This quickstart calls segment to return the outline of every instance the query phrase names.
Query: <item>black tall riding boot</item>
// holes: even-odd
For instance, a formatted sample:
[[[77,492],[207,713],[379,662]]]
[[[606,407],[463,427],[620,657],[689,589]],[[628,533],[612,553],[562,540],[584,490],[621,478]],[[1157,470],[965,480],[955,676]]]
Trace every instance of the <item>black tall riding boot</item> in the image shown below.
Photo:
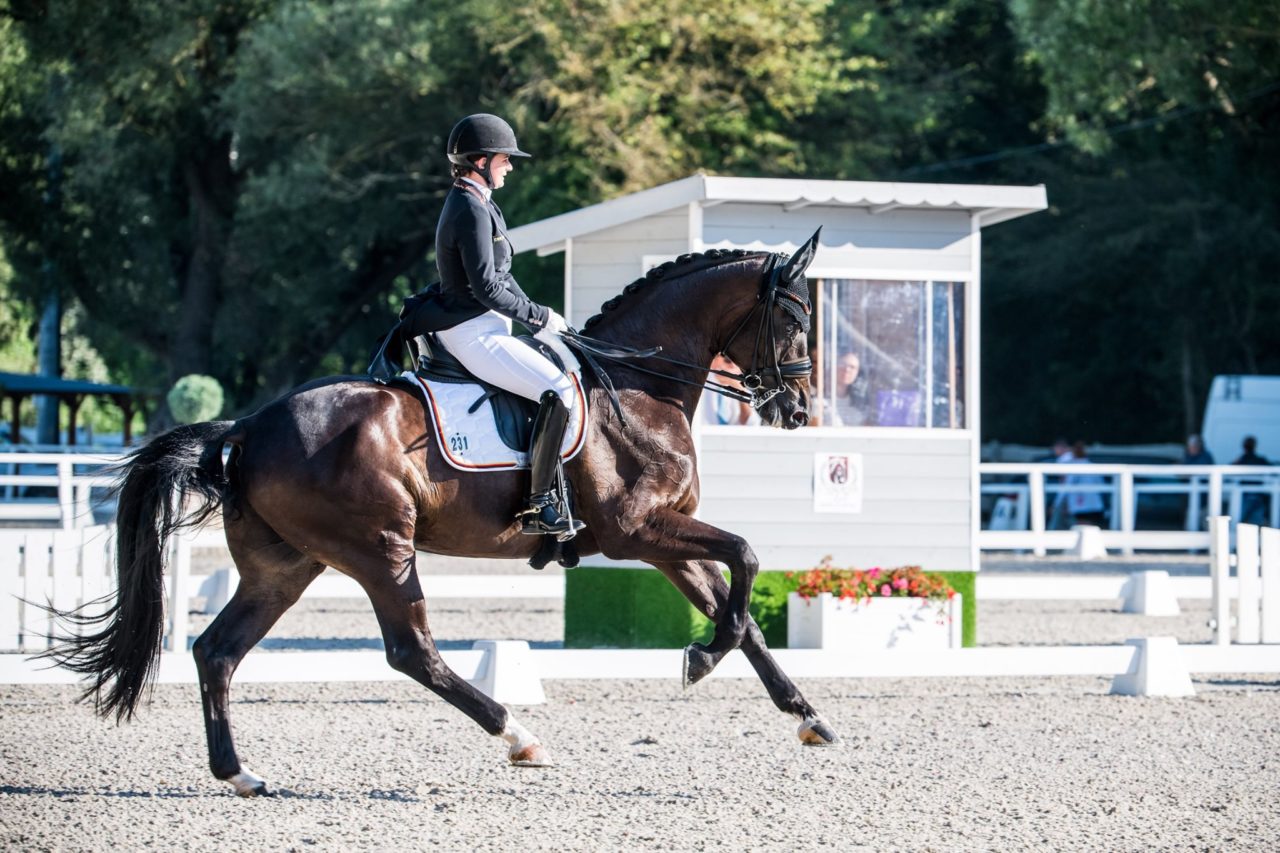
[[[523,533],[534,535],[555,535],[563,541],[573,537],[586,524],[569,518],[562,512],[554,490],[560,465],[560,449],[568,420],[568,411],[555,392],[547,391],[540,399],[540,407],[535,418],[530,452],[531,486],[526,508],[520,515],[523,520]]]

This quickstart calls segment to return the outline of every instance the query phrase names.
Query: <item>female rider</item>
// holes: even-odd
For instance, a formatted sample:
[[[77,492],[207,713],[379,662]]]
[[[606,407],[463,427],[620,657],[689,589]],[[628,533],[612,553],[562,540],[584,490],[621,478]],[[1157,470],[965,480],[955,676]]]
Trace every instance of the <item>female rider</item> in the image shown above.
[[[504,218],[491,197],[514,167],[511,158],[530,156],[519,150],[514,132],[506,121],[491,114],[474,114],[459,121],[450,134],[446,151],[455,181],[447,197],[436,231],[436,251],[441,290],[431,309],[430,325],[441,345],[480,380],[539,403],[530,450],[531,486],[525,510],[521,514],[524,534],[552,534],[568,539],[585,525],[560,513],[553,493],[563,437],[575,399],[574,384],[546,358],[511,335],[513,319],[531,328],[557,333],[568,329],[565,319],[551,308],[531,302],[510,273],[512,251]]]

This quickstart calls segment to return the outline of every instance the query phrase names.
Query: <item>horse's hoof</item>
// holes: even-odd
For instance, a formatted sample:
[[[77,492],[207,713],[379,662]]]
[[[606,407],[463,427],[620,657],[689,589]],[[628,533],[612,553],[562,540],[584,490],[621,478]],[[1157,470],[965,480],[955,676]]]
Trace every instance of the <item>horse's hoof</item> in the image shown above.
[[[716,659],[700,644],[695,643],[686,647],[683,662],[683,685],[686,689],[697,683],[712,671],[716,664]]]
[[[243,767],[241,771],[228,779],[233,786],[237,795],[242,797],[249,798],[260,796],[272,796],[263,780]]]
[[[803,744],[813,746],[832,746],[839,743],[839,738],[831,727],[824,721],[817,717],[809,717],[804,720],[799,727],[797,734]]]
[[[551,767],[552,763],[546,750],[541,744],[536,743],[520,748],[512,747],[509,753],[509,759],[512,765],[523,767]]]

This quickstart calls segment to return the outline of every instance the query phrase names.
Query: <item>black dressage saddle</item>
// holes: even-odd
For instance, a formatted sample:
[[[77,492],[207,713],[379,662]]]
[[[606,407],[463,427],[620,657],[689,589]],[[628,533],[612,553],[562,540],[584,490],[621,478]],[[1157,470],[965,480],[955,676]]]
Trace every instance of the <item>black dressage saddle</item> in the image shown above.
[[[484,391],[469,408],[468,413],[474,413],[487,402],[491,405],[498,433],[505,446],[522,453],[528,451],[531,441],[533,423],[539,404],[484,382],[471,373],[439,343],[434,334],[425,334],[415,338],[414,343],[417,353],[415,372],[421,378],[442,383],[473,384],[480,386]],[[517,339],[534,349],[563,371],[565,366],[560,358],[553,350],[531,336],[519,336]]]

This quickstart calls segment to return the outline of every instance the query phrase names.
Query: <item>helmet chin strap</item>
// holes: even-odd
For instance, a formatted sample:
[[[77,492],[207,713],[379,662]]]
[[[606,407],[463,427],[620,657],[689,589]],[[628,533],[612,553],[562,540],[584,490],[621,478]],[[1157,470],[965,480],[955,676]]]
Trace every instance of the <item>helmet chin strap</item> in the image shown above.
[[[486,154],[483,158],[485,165],[482,167],[475,163],[472,164],[472,170],[479,174],[483,179],[487,188],[494,190],[496,188],[492,179],[491,168],[493,161],[493,155]]]

